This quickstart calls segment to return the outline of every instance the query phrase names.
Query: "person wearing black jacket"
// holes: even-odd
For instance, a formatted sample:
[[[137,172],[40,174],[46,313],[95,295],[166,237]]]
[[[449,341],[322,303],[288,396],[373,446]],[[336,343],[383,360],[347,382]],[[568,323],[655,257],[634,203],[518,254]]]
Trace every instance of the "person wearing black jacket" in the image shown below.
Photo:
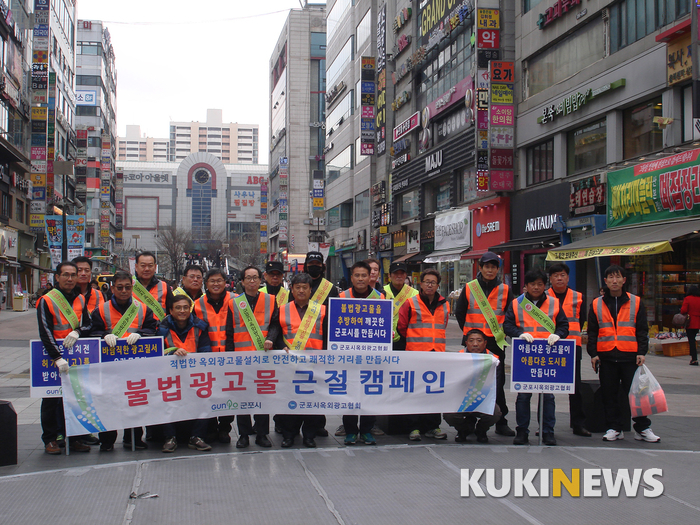
[[[80,337],[88,336],[91,329],[91,316],[85,304],[85,299],[76,288],[77,280],[77,266],[71,262],[62,262],[57,267],[56,272],[57,286],[42,296],[37,305],[38,331],[43,345],[48,355],[61,374],[67,374],[69,366],[60,349],[57,340],[63,339],[62,348],[69,351]],[[64,414],[62,397],[42,398],[41,412],[42,438],[45,445],[45,452],[54,455],[60,454],[58,435],[63,432],[64,422]],[[54,297],[55,293],[62,295],[77,316],[79,325],[73,328],[60,309]],[[91,447],[74,438],[68,442],[71,450],[82,452],[89,452]]]
[[[462,345],[467,346],[466,334],[473,328],[482,330],[487,336],[487,350],[498,358],[496,403],[501,411],[502,416],[494,428],[496,433],[505,436],[515,436],[515,432],[509,427],[506,417],[509,411],[506,403],[505,392],[505,365],[506,353],[499,346],[487,325],[485,318],[476,304],[470,304],[471,293],[467,284],[463,289],[456,303],[454,313],[459,326],[463,333]],[[508,306],[512,303],[514,296],[509,286],[502,283],[498,276],[501,260],[499,256],[492,252],[486,252],[479,261],[480,271],[477,275],[476,280],[488,299],[494,293],[493,299],[496,306],[494,312],[498,318],[502,319]],[[473,318],[479,319],[479,323],[472,323]],[[480,326],[471,326],[477,324]]]
[[[624,397],[624,406],[619,403],[619,391],[629,392],[637,368],[644,364],[649,345],[648,326],[645,306],[641,298],[623,290],[626,279],[624,269],[613,264],[604,271],[604,279],[607,289],[604,296],[596,298],[591,304],[588,316],[588,338],[587,351],[590,355],[593,368],[599,372],[606,422],[608,429],[603,437],[603,441],[613,441],[624,438],[623,429],[623,418],[628,412],[627,396]],[[651,421],[647,416],[633,418],[636,441],[659,442],[660,438],[650,429]]]

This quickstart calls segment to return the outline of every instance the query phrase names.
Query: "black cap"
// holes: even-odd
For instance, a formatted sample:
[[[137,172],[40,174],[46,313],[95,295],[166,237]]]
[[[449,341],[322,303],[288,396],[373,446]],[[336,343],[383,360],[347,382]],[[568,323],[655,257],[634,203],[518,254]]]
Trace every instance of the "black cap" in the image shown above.
[[[390,264],[389,272],[390,274],[395,272],[398,271],[403,271],[407,273],[408,272],[406,263],[401,262],[394,262]]]
[[[277,271],[283,273],[284,273],[284,267],[282,262],[278,261],[271,261],[266,264],[265,268],[265,272],[270,272]]]
[[[483,254],[479,261],[479,266],[483,266],[485,264],[489,262],[494,262],[500,267],[501,263],[501,259],[498,255],[490,251]]]
[[[324,262],[324,258],[322,254],[322,253],[315,251],[311,251],[306,254],[305,264],[311,261],[318,261],[322,263],[323,264]]]

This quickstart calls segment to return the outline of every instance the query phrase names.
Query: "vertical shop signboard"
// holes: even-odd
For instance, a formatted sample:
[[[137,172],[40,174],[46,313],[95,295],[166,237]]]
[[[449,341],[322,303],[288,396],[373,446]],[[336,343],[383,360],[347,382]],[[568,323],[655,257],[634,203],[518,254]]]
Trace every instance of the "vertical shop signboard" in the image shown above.
[[[379,11],[377,18],[377,52],[376,67],[377,81],[376,88],[377,92],[376,103],[376,115],[373,127],[376,138],[376,152],[377,156],[385,155],[386,149],[386,13],[387,7],[385,3]]]
[[[361,57],[361,64],[361,111],[360,154],[366,156],[375,154],[375,132],[373,128],[376,121],[375,115],[376,97],[376,59],[373,57]]]
[[[267,213],[268,209],[268,186],[267,181],[263,177],[260,183],[260,254],[267,254],[267,239],[268,217]]]
[[[514,191],[514,171],[512,167],[512,162],[515,140],[514,62],[508,61],[489,61],[489,77],[491,85],[489,104],[489,176],[488,189],[492,191]]]
[[[49,25],[50,17],[49,4],[44,0],[34,0],[34,15],[32,59],[31,70],[31,101],[32,105],[31,116],[31,147],[32,173],[31,178],[34,184],[33,201],[43,203],[35,206],[34,210],[42,210],[42,213],[32,213],[30,220],[30,231],[37,233],[44,231],[44,215],[46,210],[47,194],[46,188],[47,172],[47,138],[48,94],[49,38]]]

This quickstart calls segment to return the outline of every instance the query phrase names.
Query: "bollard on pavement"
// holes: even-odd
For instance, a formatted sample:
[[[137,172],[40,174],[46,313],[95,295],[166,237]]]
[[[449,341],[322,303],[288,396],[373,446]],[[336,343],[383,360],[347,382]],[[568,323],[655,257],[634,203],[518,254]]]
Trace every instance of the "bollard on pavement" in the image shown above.
[[[0,459],[0,466],[15,465],[18,463],[17,445],[17,415],[10,401],[0,400],[0,430]]]

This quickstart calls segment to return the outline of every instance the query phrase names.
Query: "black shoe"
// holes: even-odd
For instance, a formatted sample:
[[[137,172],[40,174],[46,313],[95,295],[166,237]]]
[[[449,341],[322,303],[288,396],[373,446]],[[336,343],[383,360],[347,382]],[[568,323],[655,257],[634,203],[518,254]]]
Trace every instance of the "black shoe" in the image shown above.
[[[289,448],[293,446],[294,444],[294,438],[284,438],[281,444],[282,449],[283,448]]]
[[[553,433],[548,433],[544,432],[542,436],[542,442],[544,445],[551,446],[556,446],[557,444],[555,437]]]
[[[221,443],[229,444],[231,442],[231,438],[229,432],[223,430],[218,432],[218,441]]]
[[[107,445],[103,443],[101,443],[99,448],[100,452],[112,452],[114,449],[113,443],[112,445]]]
[[[96,445],[100,444],[100,440],[95,436],[91,434],[80,438],[83,443],[87,445]]]
[[[80,452],[90,452],[90,446],[86,445],[80,441],[76,439],[75,439],[71,441],[70,442],[69,446],[71,451]]]
[[[573,429],[573,434],[580,436],[587,437],[591,437],[592,433],[582,426],[574,426]]]
[[[328,432],[325,428],[321,428],[316,430],[316,437],[328,437],[329,433]]]
[[[488,443],[489,439],[485,431],[477,431],[475,432],[476,436],[476,439],[478,443]]]
[[[698,366],[698,360],[691,360],[689,364],[691,366]]]
[[[467,433],[463,431],[459,431],[455,437],[455,442],[461,442],[459,443],[466,442],[467,440],[468,433],[467,435]]]
[[[266,448],[268,448],[272,447],[272,444],[266,435],[258,435],[255,440],[256,445]]]
[[[241,435],[237,441],[236,446],[236,448],[247,448],[249,445],[249,437],[246,435]]]
[[[516,436],[516,433],[508,426],[507,422],[496,424],[495,433],[504,436],[513,437],[511,436]]]
[[[525,445],[529,444],[529,442],[528,433],[524,430],[518,430],[516,436],[513,441],[514,446],[515,445]]]
[[[303,438],[303,445],[308,448],[316,448],[316,444],[314,439],[312,438]]]

